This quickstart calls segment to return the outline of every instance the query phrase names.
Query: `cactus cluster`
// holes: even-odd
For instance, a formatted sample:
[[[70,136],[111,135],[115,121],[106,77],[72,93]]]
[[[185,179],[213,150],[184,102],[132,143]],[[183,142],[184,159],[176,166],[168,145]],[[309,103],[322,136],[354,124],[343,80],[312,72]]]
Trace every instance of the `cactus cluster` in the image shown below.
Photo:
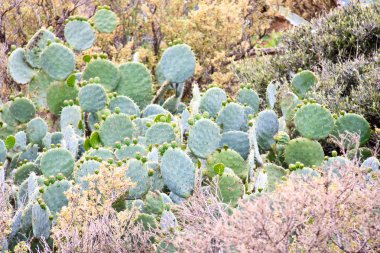
[[[0,159],[5,169],[7,178],[14,183],[16,204],[20,212],[16,213],[9,242],[9,247],[23,235],[47,238],[61,208],[67,205],[66,191],[74,184],[80,184],[84,190],[89,188],[85,176],[97,173],[102,163],[116,164],[125,167],[125,177],[130,178],[134,185],[115,205],[115,210],[136,207],[141,211],[135,222],[142,222],[144,227],[159,227],[166,233],[177,227],[176,217],[170,210],[170,204],[184,202],[198,188],[214,182],[218,196],[222,201],[235,207],[243,196],[273,191],[290,173],[318,176],[328,161],[324,162],[325,153],[320,142],[332,135],[336,136],[347,131],[360,134],[360,144],[364,145],[369,140],[370,127],[367,121],[359,115],[348,113],[334,115],[325,107],[307,99],[307,95],[318,80],[311,71],[303,71],[295,75],[291,84],[291,90],[279,95],[277,82],[268,85],[266,106],[250,85],[242,85],[235,99],[230,99],[222,89],[215,87],[200,92],[198,86],[194,85],[193,98],[189,106],[181,102],[185,83],[193,76],[196,64],[195,56],[189,46],[181,44],[170,47],[163,53],[154,78],[144,64],[137,62],[129,62],[119,65],[107,59],[105,55],[86,55],[82,58],[86,64],[82,70],[77,67],[77,53],[91,48],[95,44],[97,32],[111,33],[117,25],[116,15],[107,8],[100,8],[91,21],[76,17],[69,19],[64,30],[65,42],[59,40],[51,31],[44,29],[39,30],[25,48],[14,49],[9,58],[9,71],[15,82],[28,85],[27,94],[17,96],[1,106],[0,114],[1,124],[0,135],[5,141],[0,141]],[[379,169],[379,161],[371,156],[362,165],[375,171]],[[42,111],[55,115],[58,120],[54,124],[38,116]],[[158,81],[159,89],[155,97],[153,93],[154,80]],[[167,91],[176,94],[165,100]]]

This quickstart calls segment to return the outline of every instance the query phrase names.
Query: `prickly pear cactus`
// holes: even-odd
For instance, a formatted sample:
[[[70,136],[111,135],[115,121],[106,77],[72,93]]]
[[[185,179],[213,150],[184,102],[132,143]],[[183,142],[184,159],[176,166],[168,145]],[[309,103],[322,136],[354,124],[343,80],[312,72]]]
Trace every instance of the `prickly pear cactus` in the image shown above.
[[[302,162],[305,166],[309,167],[321,165],[324,159],[324,152],[322,146],[317,142],[309,139],[303,138],[297,138],[290,141],[288,145],[286,146],[284,156],[285,154],[285,160],[288,165],[293,164],[297,162]]]
[[[200,119],[193,126],[190,131],[188,143],[189,148],[195,156],[202,158],[207,158],[211,154],[218,148],[221,138],[220,129],[215,123],[208,119]]]

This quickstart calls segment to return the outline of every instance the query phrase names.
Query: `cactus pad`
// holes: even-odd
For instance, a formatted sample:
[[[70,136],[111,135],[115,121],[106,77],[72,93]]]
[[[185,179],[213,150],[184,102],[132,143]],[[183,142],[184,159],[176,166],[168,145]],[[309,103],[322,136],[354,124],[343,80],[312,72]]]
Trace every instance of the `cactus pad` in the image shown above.
[[[87,81],[92,78],[99,77],[101,85],[104,87],[106,91],[112,91],[116,89],[118,85],[120,78],[120,74],[118,69],[111,61],[104,59],[96,59],[88,63],[84,71],[82,76],[83,80],[87,80]]]
[[[164,154],[162,158],[161,165],[161,171],[165,184],[172,192],[181,197],[185,198],[189,197],[192,193],[194,189],[195,179],[195,169],[194,165],[192,161],[182,150],[178,149],[168,149]]]
[[[139,115],[140,113],[139,107],[137,106],[133,100],[126,96],[118,96],[110,100],[109,105],[109,110],[110,108],[111,112],[115,112],[116,107],[120,108],[120,112],[129,115]]]
[[[224,132],[231,131],[238,131],[242,130],[247,123],[247,117],[246,119],[244,108],[240,105],[236,103],[230,103],[224,107],[219,113],[217,120],[218,125],[219,125]]]
[[[294,122],[297,129],[301,134],[304,137],[312,139],[322,139],[327,137],[332,130],[334,126],[334,120],[329,110],[325,109],[321,105],[317,104],[308,104],[301,107],[297,112],[294,119]]]
[[[252,108],[254,113],[253,114],[257,113],[259,111],[260,99],[256,92],[254,90],[246,88],[245,88],[238,90],[237,98],[237,102],[241,103],[240,104],[248,106]]]
[[[51,112],[56,115],[59,115],[64,105],[64,101],[67,100],[75,100],[77,97],[79,91],[77,87],[76,86],[72,87],[71,87],[67,85],[63,82],[54,82],[54,83],[50,85],[47,91],[47,102],[50,112]]]
[[[74,158],[71,152],[66,149],[62,148],[57,148],[55,149],[51,149],[42,155],[40,162],[40,168],[45,177],[54,176],[58,175],[58,173],[62,173],[65,176],[69,178],[71,177],[74,167],[74,162],[75,164]]]
[[[250,150],[250,146],[248,134],[244,132],[238,131],[228,131],[230,132],[223,133],[222,138],[219,145],[221,148],[225,145],[239,153],[244,159],[247,159]]]
[[[152,125],[147,131],[145,137],[146,137],[146,141],[148,145],[153,144],[158,144],[160,145],[166,142],[166,143],[170,143],[176,139],[176,136],[173,127],[168,123],[164,123],[160,122]]]
[[[34,104],[29,99],[25,98],[16,98],[11,105],[9,109],[13,117],[20,122],[23,123],[27,122],[35,116],[36,110]]]
[[[188,146],[194,155],[201,158],[206,158],[215,151],[218,147],[221,139],[220,128],[213,121],[206,119],[202,119],[197,121],[190,131],[189,136],[188,142]]]
[[[162,80],[167,81],[173,83],[183,83],[193,76],[195,70],[196,60],[194,54],[189,46],[185,44],[179,44],[166,49],[161,58],[157,66],[157,71],[161,77]]]
[[[244,190],[244,186],[242,180],[232,172],[229,172],[225,171],[222,176],[218,176],[214,179],[217,179],[217,184],[219,189],[218,194],[220,198],[224,203],[229,204],[232,206],[236,206],[239,199],[243,196]]]
[[[8,63],[8,70],[11,76],[15,82],[21,84],[25,84],[31,81],[35,73],[33,69],[25,62],[25,50],[21,48],[19,48],[12,52],[12,53],[9,58]]]
[[[130,97],[139,107],[141,109],[142,109],[149,105],[152,99],[152,79],[149,71],[146,66],[140,63],[131,62],[124,64],[120,65],[119,70],[121,77],[116,91],[120,94]]]
[[[304,98],[307,92],[316,84],[317,80],[317,79],[313,72],[312,72],[308,70],[304,70],[294,76],[291,83],[293,91],[294,91],[299,97]]]
[[[129,189],[128,199],[136,199],[141,198],[149,191],[150,187],[150,180],[147,169],[141,161],[134,159],[130,159],[132,160],[129,160],[127,165],[127,169],[125,173],[125,176],[131,180],[131,182],[135,183],[136,184]]]
[[[292,121],[295,115],[295,111],[294,110],[300,102],[298,97],[293,93],[292,92],[288,92],[284,94],[281,100],[280,104],[282,115],[283,115],[286,122],[288,122]]]
[[[37,117],[39,118],[34,118],[34,119],[28,122],[26,130],[27,137],[30,143],[41,144],[42,142],[42,140],[48,131],[48,126],[46,122],[41,118]]]
[[[321,145],[318,142],[304,138],[297,138],[290,141],[288,145],[286,146],[284,156],[285,154],[285,160],[287,164],[294,164],[297,162],[302,162],[305,166],[310,167],[314,165],[320,166],[324,159],[324,152]]]
[[[57,214],[61,209],[61,208],[67,205],[68,201],[65,195],[65,192],[71,188],[71,184],[69,181],[65,180],[60,180],[62,181],[57,181],[48,187],[47,188],[42,195],[42,199],[44,200],[46,204],[49,208],[55,219]]]
[[[106,118],[106,119],[101,125],[99,131],[100,138],[103,144],[107,146],[113,147],[117,141],[123,142],[126,137],[132,138],[134,129],[132,123],[130,119],[127,115],[123,114],[115,114]]]
[[[279,128],[279,124],[277,116],[275,112],[271,110],[266,110],[261,112],[260,112],[257,117],[255,123],[256,133],[258,144],[261,149],[266,151],[270,149],[272,144],[276,143],[275,142],[273,137],[277,134]]]
[[[98,84],[88,84],[80,89],[78,96],[80,105],[84,112],[96,112],[102,110],[105,106],[107,102],[107,96],[106,92],[102,86]]]
[[[56,80],[64,80],[72,73],[75,68],[76,61],[75,60],[75,56],[71,49],[68,48],[61,44],[57,43],[53,43],[43,51],[41,55],[41,66],[44,71],[51,77]]]
[[[236,151],[229,149],[226,150],[222,149],[221,151],[217,151],[211,156],[207,159],[207,170],[205,171],[208,177],[212,177],[216,175],[215,171],[214,170],[214,166],[221,163],[222,164],[226,167],[231,169],[237,176],[243,180],[247,177],[248,171],[244,160]]]
[[[39,238],[45,238],[45,239],[49,238],[51,225],[51,222],[49,218],[50,216],[50,211],[47,206],[43,210],[40,205],[41,204],[35,203],[32,208],[32,223],[33,233],[34,237]]]
[[[146,156],[147,154],[147,152],[144,146],[137,144],[132,144],[128,146],[127,145],[123,146],[115,151],[115,155],[117,159],[122,160],[131,158],[135,158],[136,154],[138,153],[142,156]]]
[[[96,36],[94,29],[91,26],[89,22],[85,21],[77,20],[72,20],[74,21],[69,21],[66,25],[64,31],[64,35],[66,40],[69,44],[73,48],[78,51],[82,51],[91,48],[95,42]]]
[[[227,97],[225,91],[222,89],[217,87],[213,87],[213,88],[208,89],[202,97],[201,99],[200,106],[200,111],[203,112],[207,112],[209,113],[211,117],[216,117],[221,109],[222,109],[222,106],[223,102],[227,101]]]
[[[117,16],[115,13],[109,10],[105,9],[99,9],[95,14],[93,18],[95,27],[99,32],[104,33],[112,33],[116,28],[118,23]]]
[[[40,62],[40,58],[41,54],[48,45],[49,40],[50,42],[54,41],[56,37],[53,33],[46,29],[43,28],[38,31],[35,34],[29,41],[26,47],[26,51],[25,56],[26,56],[26,60],[29,64],[31,66],[34,68],[39,68],[41,63]]]
[[[360,135],[360,144],[363,145],[369,140],[371,131],[370,129],[370,125],[369,124],[365,118],[359,115],[351,113],[347,113],[336,120],[334,128],[332,134],[338,138],[339,134],[344,134],[346,131],[350,133],[356,133]]]

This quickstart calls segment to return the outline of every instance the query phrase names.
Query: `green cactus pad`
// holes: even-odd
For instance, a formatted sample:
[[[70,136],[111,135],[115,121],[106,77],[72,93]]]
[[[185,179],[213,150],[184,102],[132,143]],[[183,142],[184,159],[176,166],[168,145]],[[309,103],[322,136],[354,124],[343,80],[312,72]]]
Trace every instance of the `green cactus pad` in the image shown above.
[[[313,72],[309,71],[310,70],[306,70],[299,73],[294,76],[291,83],[293,91],[301,98],[304,98],[307,92],[316,84],[317,80],[317,79]]]
[[[129,189],[129,193],[127,197],[129,199],[135,199],[142,198],[149,190],[151,185],[150,184],[150,180],[147,169],[141,161],[134,159],[132,159],[128,161],[127,165],[127,169],[125,173],[125,176],[131,180],[131,182],[135,183],[135,185]]]
[[[245,88],[238,90],[237,99],[236,97],[237,100],[240,104],[248,106],[252,108],[254,112],[254,114],[258,112],[259,111],[260,99],[256,92],[254,90],[246,88]]]
[[[111,61],[104,59],[96,59],[87,64],[82,76],[83,80],[87,80],[87,81],[92,78],[98,77],[100,79],[100,83],[102,84],[106,91],[113,91],[117,88],[120,78],[120,74],[118,69]]]
[[[334,120],[329,110],[325,109],[321,105],[317,104],[307,104],[298,109],[294,119],[295,126],[302,136],[311,139],[323,139],[327,137],[332,130],[334,126]]]
[[[245,113],[244,108],[240,105],[236,103],[230,103],[224,107],[219,113],[217,120],[218,125],[220,126],[223,131],[223,132],[232,131],[238,131],[242,130],[247,123],[247,118],[245,117]]]
[[[276,185],[282,182],[283,181],[282,178],[287,175],[287,173],[285,169],[280,166],[274,165],[276,164],[266,163],[268,164],[264,164],[263,170],[267,175],[267,185],[266,189],[268,192],[272,192],[276,189]]]
[[[142,117],[146,118],[151,116],[155,116],[161,114],[168,115],[171,113],[165,109],[161,106],[156,104],[150,104],[144,109],[142,113]]]
[[[14,179],[16,184],[20,184],[29,177],[29,175],[33,172],[40,176],[41,172],[39,168],[36,164],[29,162],[28,163],[21,165],[23,166],[18,167],[15,173]]]
[[[118,96],[110,100],[109,105],[109,110],[110,108],[111,112],[115,112],[116,107],[120,108],[120,112],[129,115],[139,115],[140,113],[139,107],[137,106],[133,100],[126,96]]]
[[[55,41],[56,36],[53,33],[46,29],[43,28],[41,29],[35,33],[35,35],[31,38],[26,46],[26,50],[25,54],[26,60],[29,64],[31,66],[34,68],[40,68],[41,63],[40,60],[41,54],[48,45],[49,40],[51,42]]]
[[[165,184],[172,192],[181,197],[185,198],[189,197],[192,193],[194,189],[195,179],[195,168],[193,163],[186,153],[179,149],[168,149],[164,154],[161,161],[161,171]]]
[[[194,54],[189,46],[185,44],[180,44],[167,48],[163,54],[157,67],[157,71],[161,77],[162,80],[167,81],[173,83],[183,83],[193,76],[196,64],[196,60]]]
[[[215,177],[219,189],[218,194],[223,203],[229,204],[234,207],[236,206],[239,200],[243,196],[244,190],[244,186],[242,180],[232,172],[226,172],[228,171],[224,172],[222,176],[219,176]]]
[[[147,131],[145,137],[146,137],[146,141],[148,145],[153,144],[158,144],[160,145],[166,142],[166,143],[170,143],[176,139],[176,134],[175,136],[174,128],[168,123],[163,123],[159,122],[161,123],[156,123],[151,126]]]
[[[314,165],[318,166],[321,165],[324,159],[324,152],[321,145],[318,142],[304,138],[297,138],[290,141],[288,145],[286,146],[284,156],[285,154],[285,160],[287,164],[294,164],[297,162],[302,162],[305,166],[310,167]]]
[[[79,91],[77,87],[76,86],[72,87],[71,87],[67,85],[63,82],[54,82],[54,83],[50,85],[47,91],[47,102],[50,112],[51,112],[56,115],[59,115],[64,105],[64,101],[67,100],[74,100],[77,98]]]
[[[60,180],[62,181],[57,181],[48,187],[46,189],[42,195],[42,199],[43,199],[50,210],[56,220],[57,214],[62,208],[62,207],[67,206],[68,202],[66,195],[65,197],[65,192],[69,190],[72,186],[70,182],[66,180]]]
[[[172,113],[176,113],[181,99],[181,97],[172,96],[165,100],[165,101],[162,106],[163,106],[163,108],[171,112]]]
[[[28,86],[28,97],[36,104],[38,108],[43,108],[47,107],[47,90],[50,84],[54,82],[54,79],[52,78],[42,70],[41,70],[37,72],[37,73],[33,78]]]
[[[149,129],[147,125],[147,123],[153,124],[154,120],[149,118],[137,118],[133,120],[133,124],[134,124],[136,129],[135,136],[144,136],[146,135],[146,131]]]
[[[320,175],[321,174],[317,171],[313,169],[308,167],[305,167],[301,169],[298,169],[292,172],[293,173],[297,174],[305,178],[314,177],[319,177]]]
[[[127,115],[123,114],[117,114],[107,117],[106,119],[100,126],[99,132],[102,143],[106,146],[113,147],[117,141],[123,142],[126,137],[132,138],[134,129],[133,125],[130,119]]]
[[[238,131],[228,131],[230,132],[223,133],[222,138],[219,145],[221,148],[225,145],[227,145],[230,149],[234,150],[240,154],[244,159],[247,159],[250,149],[250,144],[248,134],[244,132]]]
[[[202,119],[197,121],[190,131],[189,136],[188,142],[188,146],[194,155],[201,158],[206,158],[215,151],[218,147],[221,139],[220,128],[213,121],[206,119]]]
[[[104,109],[107,102],[107,96],[106,92],[103,87],[99,84],[89,84],[79,89],[80,90],[78,95],[79,101],[79,103],[83,111],[88,112],[93,112],[93,113],[101,110]]]
[[[288,92],[284,94],[281,100],[280,104],[282,115],[283,115],[286,122],[288,123],[292,121],[295,115],[295,111],[294,110],[301,101],[299,99],[295,94],[291,92]]]
[[[145,231],[146,230],[156,229],[158,225],[156,219],[151,215],[143,213],[139,214],[135,221],[135,224],[137,224],[141,223]]]
[[[64,80],[72,73],[75,68],[76,61],[75,60],[75,56],[71,49],[68,48],[61,44],[57,43],[53,43],[43,51],[41,55],[41,66],[44,71],[51,77],[56,80]]]
[[[32,211],[33,203],[28,203],[25,207],[23,211],[22,212],[21,224],[20,231],[25,233],[29,233],[31,231],[32,227]]]
[[[74,21],[69,21],[66,25],[64,31],[64,35],[66,40],[69,44],[73,48],[78,51],[82,51],[91,48],[95,42],[96,36],[95,31],[92,27],[89,22],[80,20],[72,20]]]
[[[144,146],[137,144],[132,144],[128,146],[127,145],[123,146],[115,151],[115,155],[117,159],[122,160],[131,158],[135,158],[136,154],[138,153],[142,156],[146,156],[147,154],[146,148]]]
[[[105,9],[101,9],[97,10],[93,18],[94,23],[95,27],[99,32],[104,33],[112,33],[116,28],[118,23],[117,16],[115,13],[109,10]]]
[[[256,133],[258,144],[261,149],[266,151],[270,149],[271,145],[275,143],[274,137],[277,133],[279,129],[279,124],[278,119],[276,113],[272,110],[265,110],[261,112],[260,112],[255,120],[255,123]]]
[[[25,51],[23,48],[19,48],[14,51],[13,51],[8,60],[8,70],[11,76],[16,83],[23,84],[29,83],[32,79],[35,74],[34,70],[25,62]]]
[[[74,167],[74,162],[75,164],[74,158],[70,151],[66,149],[62,148],[57,148],[55,149],[51,149],[46,152],[42,154],[40,162],[40,168],[45,177],[54,176],[58,175],[60,173],[69,178],[71,177]]]
[[[37,238],[45,238],[45,239],[49,238],[51,226],[51,222],[49,218],[51,214],[49,208],[47,207],[44,209],[42,209],[39,203],[35,203],[32,208],[32,220],[33,236]]]
[[[366,119],[360,115],[355,114],[351,113],[347,113],[336,120],[334,128],[332,134],[338,138],[339,134],[343,134],[346,132],[352,133],[356,133],[360,135],[360,144],[363,145],[368,142],[371,133],[370,126]]]
[[[160,169],[160,164],[155,162],[147,162],[146,165],[148,169],[149,170],[153,170],[153,176],[149,177],[151,178],[151,191],[162,191],[165,183],[164,183]]]
[[[158,192],[149,191],[146,195],[145,198],[144,205],[144,209],[143,207],[144,212],[149,214],[160,215],[164,211],[165,205],[162,198],[161,194]]]
[[[77,133],[79,134],[81,132],[78,128],[79,124],[82,119],[82,114],[81,109],[79,106],[75,105],[71,106],[66,106],[62,109],[61,113],[60,122],[60,129],[62,130],[69,126],[72,126],[76,132]]]
[[[199,108],[201,112],[208,112],[211,117],[216,117],[221,109],[222,109],[222,104],[227,101],[227,97],[225,91],[222,89],[217,87],[213,87],[213,88],[208,89],[202,97],[201,99],[200,108]]]
[[[206,175],[210,178],[215,176],[216,174],[214,170],[214,166],[217,164],[222,164],[226,167],[231,169],[237,176],[243,180],[247,177],[248,171],[247,167],[243,158],[235,151],[231,149],[227,149],[227,150],[222,149],[221,151],[217,151],[211,156],[207,159],[207,170],[205,171]]]
[[[7,124],[8,127],[16,127],[19,123],[11,112],[10,109],[11,106],[13,102],[12,101],[8,101],[7,103],[2,105],[1,109],[2,109],[0,113],[1,121]]]
[[[139,107],[141,109],[142,109],[149,105],[153,97],[152,90],[152,79],[149,71],[146,66],[140,63],[131,62],[120,65],[119,70],[121,77],[116,91],[120,94],[130,97]]]
[[[26,98],[16,98],[12,103],[9,109],[13,117],[18,121],[22,123],[26,123],[27,122],[35,116],[36,110],[34,105],[31,100],[30,100]]]
[[[47,133],[48,131],[48,126],[46,122],[41,118],[37,117],[39,118],[34,118],[34,119],[28,122],[26,130],[27,137],[30,143],[41,144],[42,142],[42,140]]]

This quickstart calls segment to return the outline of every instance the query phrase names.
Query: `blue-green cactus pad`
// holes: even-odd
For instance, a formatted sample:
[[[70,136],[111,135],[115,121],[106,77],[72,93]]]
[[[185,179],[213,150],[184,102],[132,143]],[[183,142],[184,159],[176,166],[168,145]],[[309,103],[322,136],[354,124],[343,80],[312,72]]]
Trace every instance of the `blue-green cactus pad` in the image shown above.
[[[62,109],[61,113],[60,122],[60,129],[62,130],[66,128],[67,126],[71,126],[75,129],[77,133],[81,133],[80,132],[78,128],[79,124],[82,119],[82,116],[81,109],[79,106],[75,105],[71,106],[66,106]]]
[[[93,113],[101,110],[105,108],[107,101],[107,95],[105,89],[99,84],[89,84],[79,89],[80,90],[78,95],[79,101],[79,103],[83,111],[88,112],[93,112]]]
[[[41,54],[43,51],[48,45],[48,41],[54,42],[56,37],[53,33],[48,30],[44,28],[42,28],[34,34],[35,35],[31,38],[26,46],[25,50],[25,54],[26,60],[29,64],[31,66],[34,68],[40,68],[41,63],[40,60]]]
[[[150,180],[146,166],[140,161],[135,159],[128,160],[127,169],[124,175],[128,178],[135,184],[129,191],[129,193],[127,197],[129,199],[135,199],[142,198],[149,190],[151,185],[150,184]]]
[[[372,157],[367,158],[362,164],[360,168],[363,169],[371,169],[371,172],[375,172],[379,171],[380,166],[380,162],[376,157],[372,156]]]
[[[146,118],[147,117],[154,116],[160,114],[168,115],[171,113],[165,109],[161,106],[156,104],[150,104],[144,109],[142,113],[142,117]]]
[[[314,165],[318,166],[321,165],[324,159],[324,152],[322,146],[316,141],[311,140],[304,138],[297,138],[290,141],[288,145],[286,146],[284,156],[285,154],[285,160],[287,164],[294,164],[297,162],[302,162],[305,166],[310,167]]]
[[[35,73],[33,69],[25,62],[25,51],[23,48],[19,48],[14,51],[13,51],[8,60],[8,70],[11,76],[15,82],[21,84],[25,84],[31,81]]]
[[[130,97],[139,107],[141,109],[142,109],[149,105],[153,97],[152,84],[152,80],[151,75],[149,71],[146,66],[140,63],[133,62],[129,62],[119,66],[119,70],[121,77],[116,91],[120,94]]]
[[[39,108],[43,108],[47,107],[47,90],[50,84],[54,82],[54,79],[52,78],[42,70],[40,70],[36,74],[31,81],[28,86],[28,96]]]
[[[54,82],[54,83],[50,85],[47,91],[47,102],[50,112],[51,112],[56,115],[59,115],[64,105],[64,101],[67,100],[75,100],[77,97],[79,90],[76,86],[72,87],[71,87],[67,85],[63,82]]]
[[[135,131],[135,136],[144,136],[146,135],[146,131],[149,129],[147,125],[148,122],[152,124],[153,124],[154,120],[150,118],[137,118],[133,120],[133,124],[135,125],[136,133]]]
[[[17,126],[19,123],[11,112],[10,109],[11,106],[13,102],[12,101],[8,101],[8,102],[2,105],[2,109],[0,113],[1,121],[7,124],[7,126],[12,128]]]
[[[256,118],[255,123],[256,133],[258,144],[261,149],[266,151],[270,149],[271,145],[275,143],[275,141],[273,138],[277,133],[279,128],[279,124],[278,119],[276,113],[272,110],[266,110],[261,112],[260,112]]]
[[[88,156],[93,157],[100,157],[103,161],[107,161],[109,159],[114,159],[114,155],[112,151],[108,149],[104,148],[101,148],[97,149],[93,149],[88,152]]]
[[[185,198],[189,197],[192,193],[194,189],[195,179],[195,167],[192,161],[185,152],[179,149],[168,149],[164,154],[161,161],[161,173],[164,180],[165,184],[172,192],[181,197]]]
[[[85,179],[87,176],[95,174],[95,171],[100,169],[101,163],[97,161],[93,160],[87,160],[76,169],[74,173],[75,176],[74,176],[76,183],[82,184],[81,185],[83,189],[88,189],[88,181]]]
[[[76,61],[75,56],[71,49],[68,48],[61,44],[57,43],[53,43],[43,51],[41,55],[41,66],[44,71],[51,77],[56,80],[64,80],[72,73],[75,68]]]
[[[360,144],[363,145],[369,140],[371,132],[369,123],[368,122],[365,118],[360,115],[359,115],[352,113],[348,113],[342,116],[341,116],[336,120],[334,128],[332,134],[338,138],[339,134],[344,134],[345,132],[354,133],[358,134],[360,137]]]
[[[244,159],[247,159],[250,151],[250,144],[248,135],[246,132],[238,131],[230,131],[222,134],[222,138],[219,145],[221,148],[225,145],[227,145],[230,149],[234,150],[240,154]]]
[[[195,55],[194,54],[189,46],[185,44],[179,44],[166,49],[161,58],[159,64],[158,62],[157,71],[161,76],[162,80],[171,82],[172,83],[182,83],[188,80],[194,74],[196,63]]]
[[[146,148],[144,146],[137,144],[132,144],[128,146],[126,145],[125,145],[115,151],[115,155],[117,159],[122,160],[131,158],[135,158],[136,154],[138,153],[142,156],[146,156],[147,154]]]
[[[16,98],[12,103],[9,109],[13,117],[17,120],[22,123],[26,123],[27,122],[35,116],[36,110],[36,109],[32,101],[26,98]]]
[[[162,198],[161,194],[157,191],[150,191],[146,194],[144,204],[144,209],[143,207],[144,212],[149,214],[160,215],[164,211],[165,205]]]
[[[123,114],[113,114],[115,115],[108,116],[104,122],[100,126],[99,132],[100,138],[103,144],[107,146],[113,147],[117,141],[123,142],[126,137],[132,138],[134,129],[133,125],[130,119],[127,115]]]
[[[48,131],[48,126],[46,122],[41,118],[37,117],[39,118],[34,118],[33,120],[29,121],[27,125],[26,132],[29,142],[37,144],[41,144],[42,142],[42,140],[47,133]]]
[[[191,129],[189,134],[188,145],[189,148],[195,156],[202,158],[207,158],[211,154],[218,148],[221,138],[220,130],[219,126],[212,121],[208,119],[202,119],[197,121]]]
[[[92,78],[98,77],[100,79],[100,83],[102,84],[106,91],[112,91],[116,89],[118,85],[120,78],[120,74],[118,69],[111,61],[104,59],[96,59],[88,63],[84,71],[82,76],[83,80],[87,80],[87,81]]]
[[[93,18],[94,23],[95,27],[99,32],[104,33],[112,33],[116,28],[118,23],[117,16],[115,13],[109,10],[105,9],[99,9],[95,14]]]
[[[69,150],[62,148],[54,148],[56,149],[51,149],[44,153],[41,157],[40,164],[40,168],[42,172],[46,177],[59,175],[57,173],[61,173],[65,176],[69,178],[71,177],[74,167],[75,161],[73,156]]]
[[[260,99],[258,95],[254,90],[246,88],[245,88],[238,90],[237,99],[236,97],[238,103],[251,107],[253,110],[253,114],[257,113],[259,111]]]
[[[307,92],[316,84],[317,80],[317,79],[313,72],[312,72],[308,70],[304,70],[293,77],[291,84],[293,90],[299,97],[304,98]]]
[[[317,171],[313,169],[308,167],[305,167],[301,169],[298,169],[292,172],[293,173],[297,174],[305,178],[314,177],[319,177],[320,175],[321,174]]]
[[[92,27],[89,22],[80,20],[72,20],[67,23],[64,30],[64,35],[66,40],[69,44],[73,48],[78,51],[82,51],[91,48],[95,42],[96,36],[95,30]]]
[[[221,109],[222,109],[222,106],[223,102],[227,101],[227,97],[225,91],[222,89],[217,87],[213,87],[213,88],[208,89],[204,94],[201,99],[200,108],[199,108],[201,112],[208,112],[211,117],[216,117]]]
[[[57,215],[57,213],[63,208],[61,207],[67,206],[68,202],[66,195],[65,197],[65,192],[69,190],[72,186],[70,182],[66,180],[61,180],[63,181],[57,181],[53,184],[46,188],[46,189],[42,195],[42,198],[46,204],[49,208],[55,219]]]
[[[286,122],[291,122],[293,119],[295,115],[295,111],[294,110],[301,101],[299,99],[295,94],[291,92],[286,92],[282,97],[280,104],[282,115],[283,115]]]
[[[224,107],[219,113],[217,120],[218,125],[220,126],[223,131],[223,132],[232,131],[239,131],[243,129],[246,124],[247,126],[247,118],[245,114],[244,108],[240,105],[236,103],[230,103]]]
[[[334,125],[334,120],[330,112],[330,111],[318,104],[307,104],[298,109],[295,116],[294,121],[296,127],[302,136],[311,139],[323,139],[327,137],[333,129]]]
[[[154,191],[162,191],[165,184],[163,180],[162,175],[160,169],[160,164],[155,162],[147,162],[146,165],[148,170],[153,170],[153,176],[149,177],[151,178],[151,190]]]
[[[276,189],[276,185],[282,182],[283,181],[283,177],[287,175],[287,173],[285,169],[280,166],[270,163],[264,164],[264,168],[263,166],[264,171],[267,175],[267,184],[266,189],[268,192],[272,192]]]
[[[148,145],[153,144],[158,144],[160,145],[166,142],[166,143],[170,143],[173,141],[175,141],[176,137],[174,129],[169,123],[165,123],[159,122],[161,123],[156,123],[151,126],[146,132],[146,142]]]
[[[29,177],[29,175],[33,172],[37,174],[37,175],[41,174],[41,172],[39,168],[36,164],[29,162],[25,164],[24,164],[16,169],[14,180],[16,184],[20,184]]]
[[[227,149],[227,150],[222,149],[221,151],[217,151],[211,156],[207,159],[207,169],[205,172],[208,177],[214,177],[216,174],[214,170],[214,166],[221,163],[225,165],[225,167],[229,168],[239,177],[243,180],[247,177],[248,171],[248,169],[243,158],[235,151],[231,149]]]
[[[139,115],[140,113],[139,107],[137,106],[133,100],[126,96],[118,96],[116,97],[111,99],[109,103],[109,110],[110,108],[111,112],[115,112],[115,108],[120,108],[120,112],[129,115]]]
[[[51,226],[51,222],[49,218],[51,214],[49,208],[47,207],[43,210],[40,205],[41,204],[35,203],[32,208],[32,222],[33,236],[37,238],[45,238],[45,239],[49,238]]]

